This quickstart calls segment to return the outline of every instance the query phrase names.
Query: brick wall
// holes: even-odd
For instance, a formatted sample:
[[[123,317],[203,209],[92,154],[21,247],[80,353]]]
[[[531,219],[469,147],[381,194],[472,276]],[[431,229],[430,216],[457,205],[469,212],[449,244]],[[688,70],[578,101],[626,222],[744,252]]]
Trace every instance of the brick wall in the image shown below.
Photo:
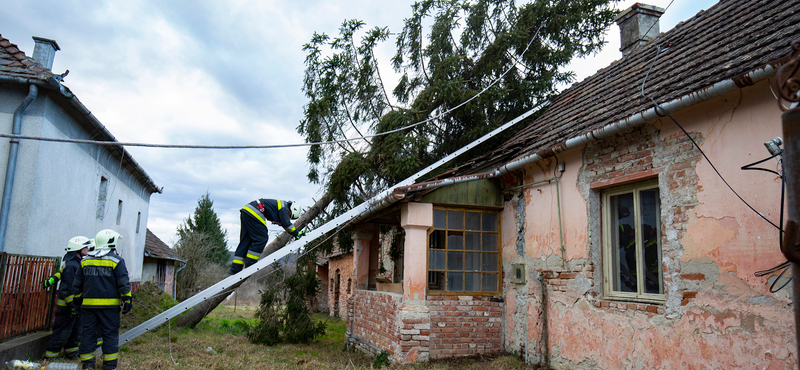
[[[353,266],[353,255],[351,253],[329,258],[328,269],[328,290],[327,299],[330,316],[343,318],[347,317],[348,309],[348,299],[353,292],[355,282]],[[337,271],[339,275],[339,283],[337,287],[336,281]]]
[[[395,355],[395,351],[400,341],[400,334],[397,322],[398,308],[402,301],[402,295],[384,292],[361,290],[355,290],[352,296],[347,323],[349,335],[352,344],[362,347],[373,353],[375,349],[388,351],[391,355]],[[373,348],[365,346],[363,342],[369,343]]]
[[[502,326],[503,302],[492,302],[488,296],[428,296],[430,312],[430,358],[434,359],[481,354],[498,353],[502,352]]]

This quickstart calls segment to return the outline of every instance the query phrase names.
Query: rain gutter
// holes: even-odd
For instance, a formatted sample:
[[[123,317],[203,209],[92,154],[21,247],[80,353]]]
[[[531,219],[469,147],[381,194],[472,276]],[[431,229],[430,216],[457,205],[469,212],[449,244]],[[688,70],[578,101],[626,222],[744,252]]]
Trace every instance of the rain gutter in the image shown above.
[[[10,210],[16,166],[19,148],[19,139],[10,139],[10,148],[3,191],[2,206],[0,206],[0,252],[4,252],[4,247]],[[38,87],[34,84],[29,84],[29,91],[27,95],[15,111],[13,117],[12,134],[19,135],[21,131],[22,116],[27,108],[38,96]]]
[[[67,90],[60,82],[60,76],[55,75],[46,80],[34,78],[0,75],[0,83],[10,83],[36,85],[51,90],[57,90],[67,101],[89,124],[95,130],[89,134],[92,139],[98,137],[112,141],[118,141],[96,117],[92,114],[90,110],[81,103],[74,94]],[[154,193],[162,193],[163,189],[159,188],[144,170],[122,146],[116,146],[116,148],[121,154],[133,167],[132,176],[150,190]]]
[[[396,187],[394,191],[396,197],[405,197],[408,192],[429,190],[445,186],[482,179],[495,178],[521,169],[526,166],[566,151],[580,147],[591,141],[596,141],[608,137],[625,130],[665,116],[654,107],[624,119],[607,125],[548,148],[516,159],[490,171],[425,182],[416,184]],[[767,65],[722,81],[705,88],[680,97],[660,105],[662,112],[674,112],[728,93],[737,89],[752,85],[775,74],[777,70],[773,65]]]

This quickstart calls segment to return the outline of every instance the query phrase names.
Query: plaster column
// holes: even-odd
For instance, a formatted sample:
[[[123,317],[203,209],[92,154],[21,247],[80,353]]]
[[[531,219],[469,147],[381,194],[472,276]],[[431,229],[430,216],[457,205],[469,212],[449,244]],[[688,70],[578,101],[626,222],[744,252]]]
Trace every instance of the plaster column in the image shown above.
[[[355,281],[355,289],[360,289],[364,290],[368,289],[370,262],[370,246],[374,229],[373,224],[359,224],[352,233],[351,236],[354,241],[353,254],[353,266]]]
[[[396,361],[402,363],[410,363],[430,360],[430,332],[431,328],[430,311],[427,305],[426,293],[427,289],[427,232],[433,225],[433,205],[428,203],[410,203],[401,204],[401,226],[405,229],[404,260],[403,302],[398,310],[397,325],[399,326],[400,340],[397,344]]]

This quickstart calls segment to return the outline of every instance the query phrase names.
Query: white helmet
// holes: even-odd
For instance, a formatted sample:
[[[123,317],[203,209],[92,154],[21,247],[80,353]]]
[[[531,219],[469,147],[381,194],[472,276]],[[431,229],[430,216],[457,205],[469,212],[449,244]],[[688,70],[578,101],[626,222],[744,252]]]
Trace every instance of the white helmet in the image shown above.
[[[65,250],[69,252],[78,251],[85,247],[89,248],[90,250],[93,249],[94,245],[93,241],[83,236],[77,236],[70,239],[67,244]]]
[[[114,249],[119,246],[119,241],[122,237],[120,234],[113,230],[109,229],[105,229],[98,232],[95,238],[95,249]]]
[[[301,208],[299,204],[295,202],[292,202],[290,208],[291,212],[290,213],[290,218],[292,219],[296,219],[300,217],[301,213]]]

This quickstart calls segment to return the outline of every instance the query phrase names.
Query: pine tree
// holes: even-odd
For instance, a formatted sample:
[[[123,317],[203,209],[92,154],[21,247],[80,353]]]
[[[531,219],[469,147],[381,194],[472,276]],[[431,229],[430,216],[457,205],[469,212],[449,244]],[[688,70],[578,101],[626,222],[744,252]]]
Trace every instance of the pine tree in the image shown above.
[[[198,200],[198,204],[193,214],[185,220],[184,224],[179,225],[177,233],[180,240],[188,238],[191,234],[200,233],[204,234],[210,246],[205,257],[210,262],[225,266],[230,257],[230,254],[227,248],[227,232],[222,227],[219,219],[213,208],[213,203],[208,192]]]

